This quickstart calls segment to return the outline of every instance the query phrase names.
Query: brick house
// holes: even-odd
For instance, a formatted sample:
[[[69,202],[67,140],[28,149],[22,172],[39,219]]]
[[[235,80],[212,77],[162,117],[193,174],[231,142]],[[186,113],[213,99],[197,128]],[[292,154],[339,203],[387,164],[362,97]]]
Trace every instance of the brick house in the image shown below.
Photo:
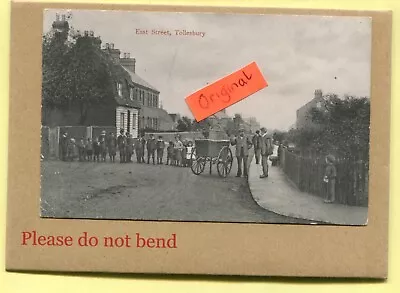
[[[115,127],[118,134],[121,128],[129,132],[135,137],[137,137],[140,129],[169,130],[174,130],[175,125],[167,112],[159,107],[159,96],[160,92],[158,90],[136,74],[136,62],[135,58],[131,58],[129,53],[124,53],[121,58],[121,50],[114,48],[114,43],[106,43],[102,50],[112,56],[113,64],[111,69],[114,86],[114,94],[98,103],[90,106],[84,121],[81,121],[80,109],[77,105],[72,105],[67,109],[50,108],[42,107],[42,125],[51,127],[56,126],[102,126]],[[66,36],[70,36],[69,29],[69,25],[64,16],[60,19],[58,15],[52,26],[52,33],[62,33]],[[84,31],[85,36],[94,38],[100,48],[101,43],[100,39],[95,37],[93,32]]]
[[[310,110],[314,108],[319,109],[321,109],[324,105],[325,101],[323,95],[322,90],[318,89],[314,91],[314,98],[310,101],[301,107],[296,111],[296,126],[298,129],[305,128],[316,127],[315,123],[313,122],[311,117],[310,114]]]

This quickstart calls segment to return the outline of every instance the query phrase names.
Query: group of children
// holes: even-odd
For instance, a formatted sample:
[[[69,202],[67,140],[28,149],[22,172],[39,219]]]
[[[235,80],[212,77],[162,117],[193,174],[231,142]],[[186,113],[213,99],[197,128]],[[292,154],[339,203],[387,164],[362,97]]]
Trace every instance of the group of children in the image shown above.
[[[93,140],[90,138],[85,139],[83,138],[77,141],[73,138],[69,138],[66,132],[62,137],[60,143],[60,151],[62,160],[67,161],[72,161],[77,160],[82,161],[106,162],[108,154],[110,162],[115,162],[115,158],[118,150],[120,158],[120,163],[132,162],[132,156],[136,153],[137,163],[145,163],[145,149],[147,152],[147,165],[151,160],[153,164],[163,164],[165,147],[166,147],[166,165],[185,167],[191,166],[191,161],[193,150],[193,142],[188,140],[181,141],[180,135],[176,135],[174,142],[170,141],[167,147],[161,135],[156,139],[152,133],[147,141],[143,135],[135,140],[129,132],[125,133],[122,128],[118,137],[111,133],[107,136],[105,130],[97,137]]]
[[[181,138],[177,138],[176,137],[175,142],[170,141],[168,146],[167,149],[167,159],[166,164],[183,167],[187,167],[191,166],[192,155],[193,151],[193,143],[194,142],[185,140],[183,142],[179,139]]]

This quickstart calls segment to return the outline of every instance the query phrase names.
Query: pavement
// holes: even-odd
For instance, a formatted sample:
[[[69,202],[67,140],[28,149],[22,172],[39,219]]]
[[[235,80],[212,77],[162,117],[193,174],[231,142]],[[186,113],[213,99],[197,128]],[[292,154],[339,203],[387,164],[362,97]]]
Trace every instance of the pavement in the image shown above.
[[[269,166],[269,177],[262,179],[258,177],[262,174],[261,165],[255,164],[255,160],[252,160],[249,167],[249,174],[248,181],[252,196],[258,205],[269,211],[271,211],[277,214],[290,217],[295,218],[340,225],[366,225],[368,220],[368,207],[362,207],[350,206],[339,204],[330,204],[324,203],[323,199],[305,192],[301,192],[287,177],[281,168],[276,166]]]

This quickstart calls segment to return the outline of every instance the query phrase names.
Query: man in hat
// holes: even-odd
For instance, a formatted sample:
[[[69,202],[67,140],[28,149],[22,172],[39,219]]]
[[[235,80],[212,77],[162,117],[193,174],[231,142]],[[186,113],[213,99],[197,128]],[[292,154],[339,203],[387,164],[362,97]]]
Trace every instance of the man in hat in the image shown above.
[[[259,164],[260,159],[261,151],[260,145],[261,139],[260,131],[258,129],[252,139],[252,142],[254,149],[256,164]]]
[[[120,155],[120,163],[124,163],[126,159],[126,137],[124,134],[124,129],[122,129],[120,130],[120,134],[117,138],[117,143]]]
[[[237,137],[231,138],[230,142],[231,144],[236,146],[236,150],[235,154],[237,158],[238,168],[236,177],[241,177],[243,172],[244,177],[248,177],[248,169],[247,164],[249,152],[250,147],[251,148],[252,144],[251,140],[247,137],[246,137],[244,132],[244,128],[240,128],[239,130],[239,134]],[[243,165],[243,170],[242,167],[242,163]]]
[[[268,156],[272,154],[273,150],[272,137],[269,136],[265,127],[261,127],[261,140],[260,144],[261,154],[261,159],[263,174],[259,177],[262,178],[267,178],[268,176]]]
[[[156,140],[154,136],[154,134],[150,134],[150,137],[147,142],[147,164],[151,163],[150,162],[150,157],[152,158],[153,166],[155,163],[155,158],[156,144],[157,144]]]

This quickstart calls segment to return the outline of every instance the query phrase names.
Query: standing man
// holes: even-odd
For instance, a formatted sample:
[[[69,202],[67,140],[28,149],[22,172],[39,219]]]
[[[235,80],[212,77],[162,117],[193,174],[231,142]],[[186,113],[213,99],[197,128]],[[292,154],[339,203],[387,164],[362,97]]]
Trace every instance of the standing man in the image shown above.
[[[244,177],[248,177],[248,171],[247,164],[249,151],[250,147],[251,149],[252,143],[249,138],[245,136],[243,127],[242,129],[241,127],[239,131],[239,136],[232,138],[231,139],[231,145],[236,145],[236,154],[238,166],[238,169],[236,177],[241,177],[242,175],[242,161],[243,163],[243,173]]]
[[[147,164],[150,164],[150,157],[152,158],[153,166],[155,163],[155,159],[156,143],[156,139],[154,138],[154,134],[150,134],[150,137],[147,142]]]
[[[163,160],[165,145],[165,143],[161,135],[160,137],[159,135],[156,147],[157,149],[157,164],[163,164]]]
[[[125,161],[128,162],[132,162],[133,149],[133,145],[134,143],[132,135],[128,132],[126,132],[126,144]]]
[[[122,129],[120,130],[120,134],[117,138],[117,143],[120,155],[120,163],[124,163],[126,159],[126,137],[124,134],[124,129]]]
[[[252,142],[254,149],[256,164],[259,164],[260,160],[261,150],[261,139],[260,132],[261,131],[257,130],[255,135],[253,136],[252,141]]]
[[[259,177],[262,178],[267,178],[268,176],[268,156],[272,154],[273,152],[272,138],[267,134],[267,131],[265,127],[261,127],[261,159],[263,174]]]

